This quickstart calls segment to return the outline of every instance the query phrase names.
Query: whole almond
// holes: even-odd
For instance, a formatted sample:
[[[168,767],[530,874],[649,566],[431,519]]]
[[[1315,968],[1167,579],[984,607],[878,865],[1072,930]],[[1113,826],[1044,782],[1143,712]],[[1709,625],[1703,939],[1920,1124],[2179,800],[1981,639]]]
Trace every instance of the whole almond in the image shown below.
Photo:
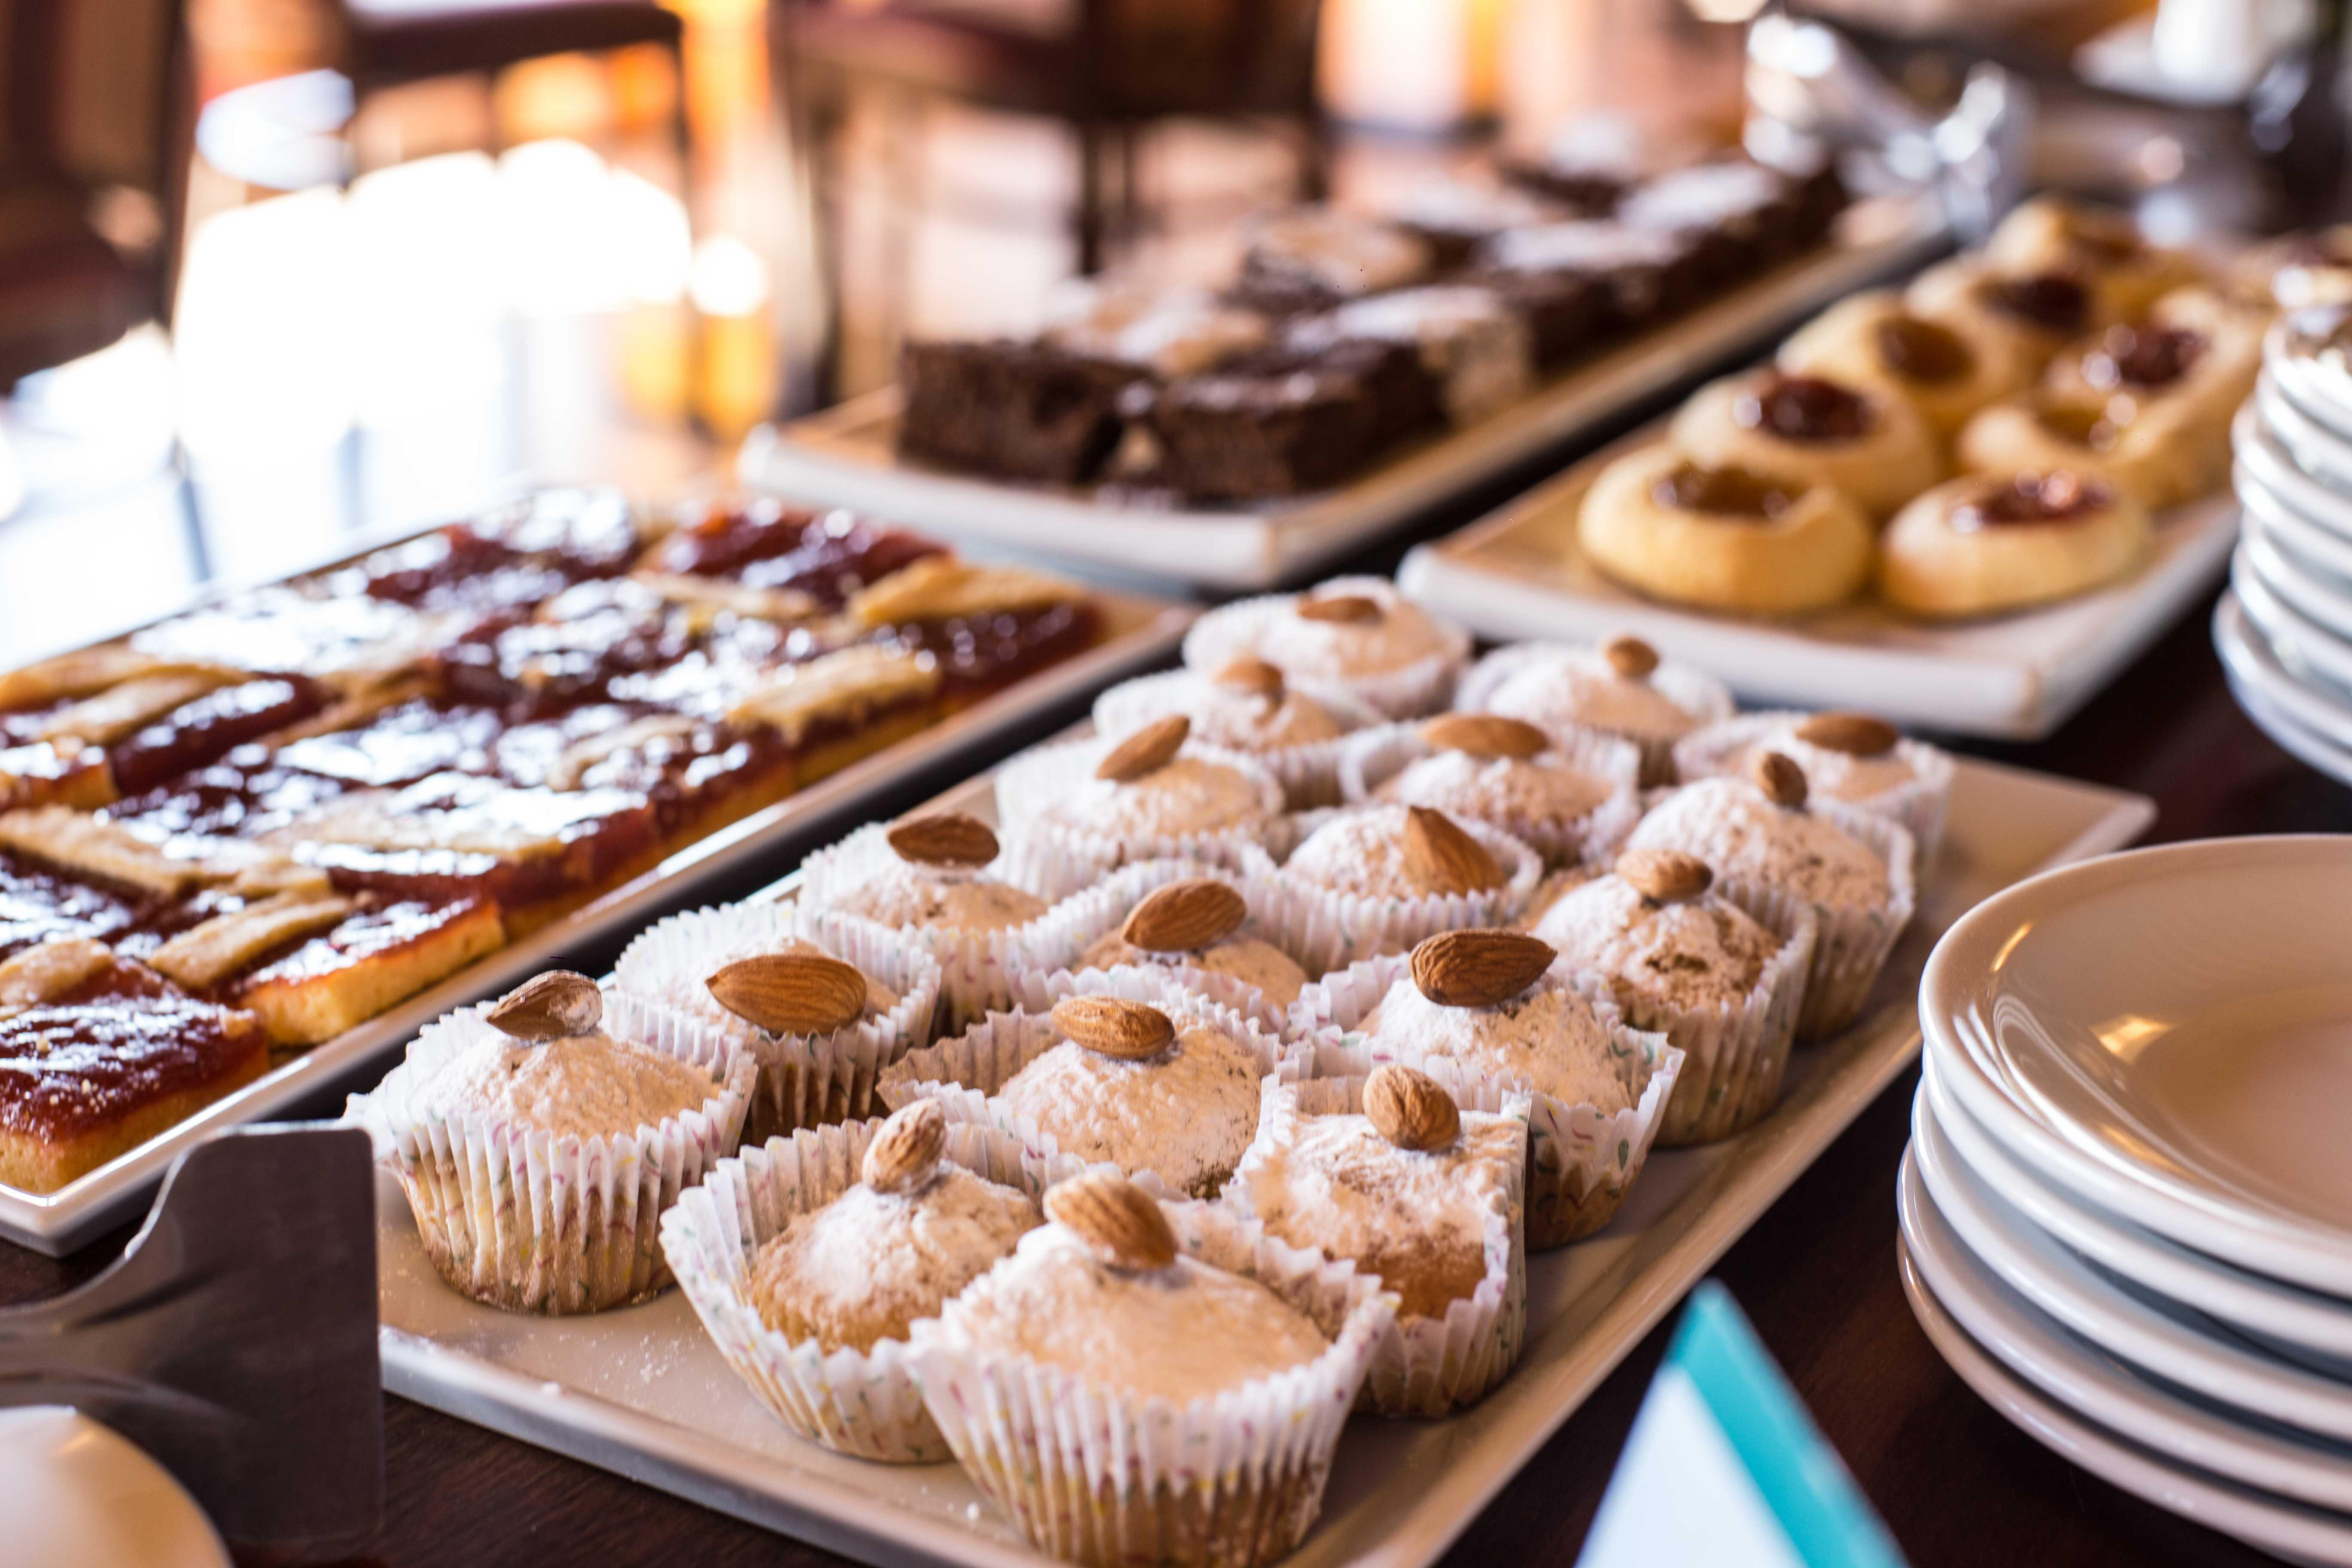
[[[1656,650],[1643,639],[1628,635],[1620,635],[1611,638],[1601,646],[1601,652],[1616,674],[1628,680],[1644,680],[1657,668],[1660,659]]]
[[[994,861],[1000,851],[999,840],[987,824],[963,813],[937,813],[899,822],[887,830],[886,837],[893,850],[904,860],[919,864],[953,868],[979,868]]]
[[[1043,1201],[1046,1217],[1076,1233],[1099,1260],[1116,1268],[1153,1272],[1171,1266],[1179,1254],[1175,1235],[1159,1204],[1127,1178],[1108,1170],[1078,1174],[1048,1189]]]
[[[783,1036],[829,1035],[862,1016],[866,1004],[867,980],[857,967],[830,955],[813,953],[773,953],[752,956],[727,964],[708,977],[706,985],[712,997],[731,1013],[770,1034]]]
[[[1382,607],[1377,600],[1363,595],[1328,595],[1299,598],[1296,604],[1297,614],[1302,618],[1323,623],[1362,624],[1376,622],[1382,618]]]
[[[1793,731],[1798,739],[1817,746],[1859,757],[1875,757],[1892,751],[1900,740],[1900,732],[1887,722],[1870,715],[1847,710],[1814,714],[1799,724]]]
[[[1376,1068],[1364,1084],[1361,1099],[1365,1113],[1381,1135],[1401,1149],[1429,1152],[1450,1147],[1461,1134],[1460,1110],[1452,1096],[1431,1077],[1414,1068],[1393,1064]]]
[[[487,1022],[514,1039],[540,1042],[588,1034],[595,1030],[601,1022],[603,1006],[601,992],[593,981],[574,972],[554,971],[540,974],[507,994],[487,1014]]]
[[[1065,1037],[1084,1048],[1116,1059],[1143,1060],[1167,1050],[1175,1041],[1174,1025],[1165,1013],[1147,1005],[1114,995],[1066,996],[1055,1004],[1050,1014],[1054,1024]]]
[[[1679,851],[1657,849],[1634,849],[1620,855],[1614,864],[1615,873],[1650,901],[1660,903],[1684,902],[1702,896],[1713,883],[1713,870],[1700,858]]]
[[[1133,782],[1158,771],[1173,760],[1189,735],[1190,719],[1182,714],[1167,716],[1129,734],[1103,756],[1095,772],[1098,779],[1120,783]]]
[[[1409,806],[1403,832],[1403,864],[1408,876],[1424,892],[1439,895],[1463,895],[1502,887],[1508,879],[1492,853],[1442,812],[1429,807]]]
[[[1527,760],[1544,751],[1549,742],[1543,731],[1521,721],[1494,714],[1477,713],[1449,713],[1427,721],[1420,728],[1421,738],[1433,748],[1462,752],[1477,757]]]
[[[1428,1000],[1445,1007],[1485,1007],[1496,1005],[1528,990],[1549,967],[1558,955],[1550,944],[1530,934],[1497,929],[1475,929],[1439,933],[1423,942],[1411,953],[1411,969],[1416,986]]]
[[[1209,878],[1194,878],[1171,883],[1151,891],[1135,906],[1121,928],[1121,939],[1132,946],[1152,952],[1193,952],[1208,947],[1232,934],[1247,919],[1248,908],[1241,893],[1228,883]]]
[[[1216,685],[1248,692],[1276,703],[1282,700],[1286,688],[1285,678],[1278,668],[1262,659],[1245,657],[1231,661],[1216,672],[1213,679]]]
[[[888,1117],[865,1150],[860,1173],[865,1184],[879,1194],[907,1194],[924,1186],[936,1170],[946,1141],[946,1117],[939,1101],[928,1099],[914,1100]]]
[[[1766,751],[1757,754],[1748,764],[1748,775],[1774,804],[1791,810],[1801,809],[1806,805],[1809,790],[1807,778],[1800,765],[1783,752]]]

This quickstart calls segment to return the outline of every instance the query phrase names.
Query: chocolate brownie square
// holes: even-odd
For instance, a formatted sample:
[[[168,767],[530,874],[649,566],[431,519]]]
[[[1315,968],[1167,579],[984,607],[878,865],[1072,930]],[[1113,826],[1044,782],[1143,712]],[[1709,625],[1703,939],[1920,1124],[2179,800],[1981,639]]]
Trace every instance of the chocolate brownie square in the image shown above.
[[[1435,422],[1434,395],[1410,350],[1368,342],[1342,342],[1312,352],[1272,348],[1202,374],[1129,388],[1122,405],[1149,456],[1139,478],[1197,500],[1242,500],[1307,493],[1334,486],[1374,461],[1400,439]]]
[[[1633,228],[1612,220],[1591,220],[1505,232],[1486,246],[1466,277],[1494,289],[1529,318],[1538,363],[1549,366],[1566,362],[1620,334],[1642,330],[1690,309],[1703,294],[1706,279],[1698,248],[1688,237],[1675,233]]]
[[[1481,246],[1506,230],[1559,222],[1577,216],[1577,210],[1529,190],[1459,178],[1423,184],[1407,193],[1391,211],[1392,220],[1428,245],[1439,272],[1451,272],[1469,263]]]
[[[956,468],[1016,479],[1065,483],[1081,483],[1093,477],[1118,441],[1117,400],[1121,390],[1143,376],[1140,367],[1085,358],[1053,346],[1011,340],[908,342],[901,353],[901,379],[904,399],[897,442],[901,455]]]
[[[1420,397],[1433,398],[1448,422],[1460,426],[1475,423],[1526,395],[1532,381],[1533,359],[1529,324],[1493,289],[1454,282],[1388,292],[1349,303],[1294,324],[1285,340],[1294,348],[1310,352],[1348,342],[1366,342],[1408,351],[1426,389]]]
[[[1260,216],[1249,226],[1240,277],[1229,294],[1234,302],[1270,315],[1281,316],[1317,311],[1367,295],[1423,282],[1433,273],[1436,260],[1428,244],[1399,225],[1318,205]]]
[[[1631,227],[1686,237],[1696,246],[1707,286],[1722,289],[1751,279],[1801,248],[1801,202],[1798,184],[1780,172],[1735,156],[1697,164],[1648,180],[1626,194],[1618,209],[1617,219]]]

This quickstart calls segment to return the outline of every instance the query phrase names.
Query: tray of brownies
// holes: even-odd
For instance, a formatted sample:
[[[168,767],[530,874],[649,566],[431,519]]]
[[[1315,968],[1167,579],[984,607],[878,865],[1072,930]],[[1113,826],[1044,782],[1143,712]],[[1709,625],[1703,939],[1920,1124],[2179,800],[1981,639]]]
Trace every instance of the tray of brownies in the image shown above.
[[[839,815],[898,771],[949,757],[1172,649],[1192,612],[1023,570],[973,565],[919,534],[845,512],[812,512],[765,500],[656,516],[603,492],[548,491],[280,584],[236,592],[118,639],[0,676],[0,1231],[35,1247],[58,1250],[131,1213],[175,1154],[210,1128],[267,1115],[405,1038],[455,1004],[509,985],[568,947],[633,925],[703,879]]]
[[[1122,279],[1069,284],[1046,301],[1037,329],[1024,336],[908,342],[897,384],[751,438],[739,470],[747,485],[898,515],[920,526],[1029,552],[1212,586],[1263,589],[1306,574],[1381,532],[1739,353],[1835,298],[1924,260],[1941,244],[1942,224],[1921,203],[1884,198],[1851,207],[1832,167],[1793,174],[1727,153],[1669,166],[1583,139],[1551,157],[1417,190],[1384,215],[1316,206],[1262,215],[1244,226],[1238,272],[1218,289],[1164,287]]]
[[[1399,576],[1409,591],[1491,637],[1639,630],[1729,676],[1750,700],[1855,706],[1950,731],[2027,739],[2047,734],[2133,660],[2222,574],[2238,530],[2229,489],[2231,417],[2254,386],[2279,250],[2208,257],[2155,246],[2116,214],[2042,198],[2014,210],[1981,248],[1929,268],[1904,287],[1848,296],[1792,335],[1771,361],[1701,387],[1671,416],[1594,455],[1456,534],[1414,549]]]
[[[1183,667],[1107,689],[1089,724],[955,787],[904,820],[861,826],[744,903],[680,913],[642,931],[603,980],[555,971],[432,1023],[349,1115],[377,1147],[380,1341],[389,1390],[875,1563],[1426,1563],[1917,1049],[1916,974],[1937,933],[1985,895],[2039,870],[2127,844],[2153,816],[2142,798],[1948,755],[1859,711],[1739,715],[1721,683],[1638,639],[1507,647],[1474,662],[1469,638],[1373,577],[1212,610],[1186,635]],[[1476,700],[1500,661],[1544,707],[1506,713]]]

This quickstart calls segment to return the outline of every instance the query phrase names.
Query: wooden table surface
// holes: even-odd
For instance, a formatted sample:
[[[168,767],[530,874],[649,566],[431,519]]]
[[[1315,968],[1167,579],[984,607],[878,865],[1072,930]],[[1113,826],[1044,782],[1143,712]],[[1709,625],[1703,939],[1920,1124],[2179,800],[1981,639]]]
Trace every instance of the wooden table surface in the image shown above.
[[[1948,1371],[1914,1321],[1896,1280],[1894,1186],[1916,1071],[1894,1084],[1725,1258],[1716,1272],[1743,1307],[1915,1564],[2212,1565],[2265,1561],[2246,1549],[2129,1496],[2072,1467],[2013,1428]],[[387,1495],[384,1527],[356,1563],[399,1565],[557,1563],[583,1558],[600,1568],[813,1564],[844,1560],[394,1397],[386,1400]],[[2032,745],[1969,748],[2007,761],[2147,794],[2161,805],[2152,840],[2266,832],[2352,830],[2352,794],[2286,756],[2244,720],[2227,696],[2200,609],[2052,741]],[[1673,1321],[1643,1342],[1467,1531],[1449,1563],[1572,1564]],[[121,1246],[121,1237],[59,1263],[0,1244],[0,1302],[39,1299],[89,1276]]]

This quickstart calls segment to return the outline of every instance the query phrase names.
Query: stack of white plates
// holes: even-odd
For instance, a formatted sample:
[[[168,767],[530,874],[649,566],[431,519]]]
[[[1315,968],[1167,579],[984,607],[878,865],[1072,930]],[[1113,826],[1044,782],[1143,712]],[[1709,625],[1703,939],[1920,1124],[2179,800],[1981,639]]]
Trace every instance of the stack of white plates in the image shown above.
[[[2329,340],[2347,313],[2338,306],[2298,313],[2277,323],[2265,342],[2264,370],[2252,397],[2233,424],[2234,480],[2242,511],[2242,538],[2232,563],[2232,588],[2217,611],[2213,634],[2233,690],[2251,717],[2285,748],[2335,777],[2352,783],[2352,360]]]
[[[1898,1196],[1906,1285],[1922,1325],[1961,1376],[2020,1426],[2084,1468],[2166,1508],[2279,1554],[2314,1563],[2352,1564],[2352,947],[2342,915],[2352,891],[2352,837],[2243,838],[2167,847],[2092,861],[2023,883],[1971,911],[1938,944],[1922,981],[1926,1070]]]

